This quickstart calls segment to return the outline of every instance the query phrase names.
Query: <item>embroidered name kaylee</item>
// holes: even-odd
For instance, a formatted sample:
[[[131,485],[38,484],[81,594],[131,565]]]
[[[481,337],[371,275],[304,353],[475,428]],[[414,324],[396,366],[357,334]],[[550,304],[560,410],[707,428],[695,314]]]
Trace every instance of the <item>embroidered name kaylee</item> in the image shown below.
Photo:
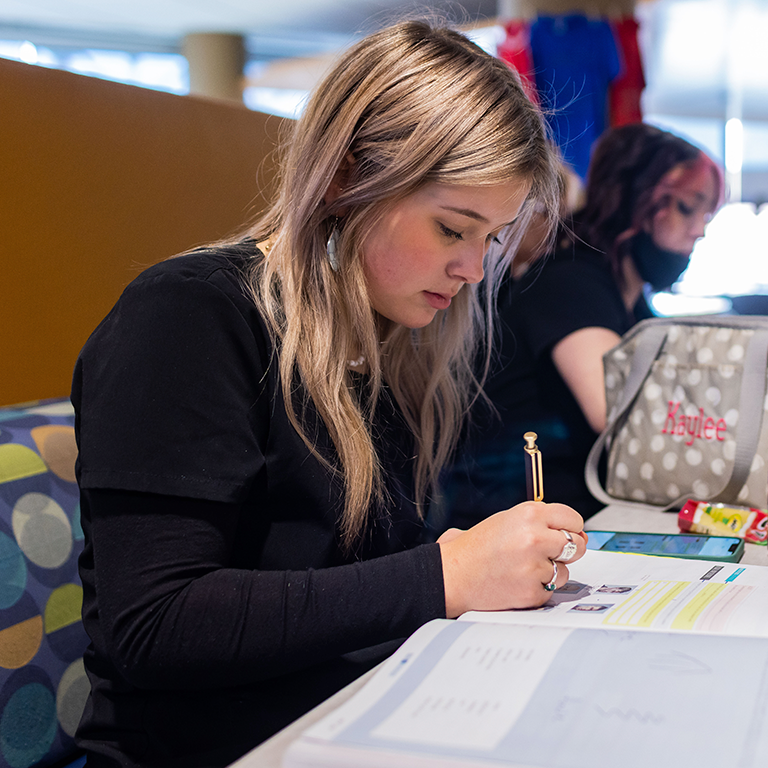
[[[725,419],[721,418],[716,420],[711,417],[705,417],[703,409],[699,407],[699,413],[694,416],[678,413],[681,403],[677,401],[668,401],[668,411],[662,434],[689,435],[685,445],[691,446],[695,439],[713,440],[724,441],[727,427]]]

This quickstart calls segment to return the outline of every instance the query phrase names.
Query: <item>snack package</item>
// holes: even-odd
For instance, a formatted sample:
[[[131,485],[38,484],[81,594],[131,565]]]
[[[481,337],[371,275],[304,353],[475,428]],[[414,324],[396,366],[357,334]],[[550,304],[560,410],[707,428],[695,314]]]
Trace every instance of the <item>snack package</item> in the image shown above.
[[[678,525],[681,531],[701,533],[711,535],[734,536],[741,538],[748,542],[768,545],[768,512],[756,508],[698,501],[689,499],[680,510],[678,517]]]

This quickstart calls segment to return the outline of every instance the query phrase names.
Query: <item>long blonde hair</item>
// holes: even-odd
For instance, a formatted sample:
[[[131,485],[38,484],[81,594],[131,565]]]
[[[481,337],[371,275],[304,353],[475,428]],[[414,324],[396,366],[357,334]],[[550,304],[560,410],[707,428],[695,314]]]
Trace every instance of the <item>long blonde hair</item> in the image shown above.
[[[557,158],[546,139],[543,118],[526,96],[515,73],[455,31],[420,21],[405,21],[369,36],[350,49],[319,85],[295,127],[282,166],[279,194],[272,208],[248,233],[258,241],[272,241],[266,258],[254,261],[249,277],[252,294],[280,348],[279,371],[289,420],[317,456],[313,438],[305,427],[305,411],[311,401],[329,431],[339,459],[318,456],[342,475],[346,504],[339,524],[343,544],[351,550],[362,534],[372,510],[386,504],[386,491],[371,429],[371,417],[385,383],[399,405],[414,436],[416,502],[421,513],[456,442],[462,421],[480,386],[473,367],[480,341],[492,337],[491,300],[534,205],[556,220],[560,194]],[[486,258],[485,299],[475,287],[465,286],[449,307],[424,329],[410,330],[375,315],[368,298],[362,263],[366,234],[387,208],[430,182],[469,185],[495,185],[517,181],[531,183],[531,192],[513,231]],[[365,355],[370,373],[363,395],[355,394],[347,362],[351,353]],[[339,217],[339,271],[332,270],[327,257],[326,241]],[[329,204],[323,202],[330,183],[352,157],[340,195]]]

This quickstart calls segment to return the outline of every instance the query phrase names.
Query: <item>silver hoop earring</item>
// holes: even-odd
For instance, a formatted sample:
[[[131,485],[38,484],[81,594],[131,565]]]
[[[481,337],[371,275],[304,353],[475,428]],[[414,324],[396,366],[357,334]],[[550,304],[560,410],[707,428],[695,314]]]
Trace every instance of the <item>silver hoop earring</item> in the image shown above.
[[[338,245],[339,231],[335,223],[326,244],[327,257],[331,267],[334,272],[338,272],[340,267],[338,259]]]

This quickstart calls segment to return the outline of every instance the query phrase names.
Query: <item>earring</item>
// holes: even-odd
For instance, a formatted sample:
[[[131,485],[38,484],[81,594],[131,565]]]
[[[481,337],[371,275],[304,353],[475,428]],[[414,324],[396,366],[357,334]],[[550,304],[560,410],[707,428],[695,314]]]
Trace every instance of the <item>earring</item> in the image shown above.
[[[326,244],[327,257],[331,267],[334,272],[338,272],[340,267],[338,259],[338,242],[339,234],[336,222],[335,222]]]

